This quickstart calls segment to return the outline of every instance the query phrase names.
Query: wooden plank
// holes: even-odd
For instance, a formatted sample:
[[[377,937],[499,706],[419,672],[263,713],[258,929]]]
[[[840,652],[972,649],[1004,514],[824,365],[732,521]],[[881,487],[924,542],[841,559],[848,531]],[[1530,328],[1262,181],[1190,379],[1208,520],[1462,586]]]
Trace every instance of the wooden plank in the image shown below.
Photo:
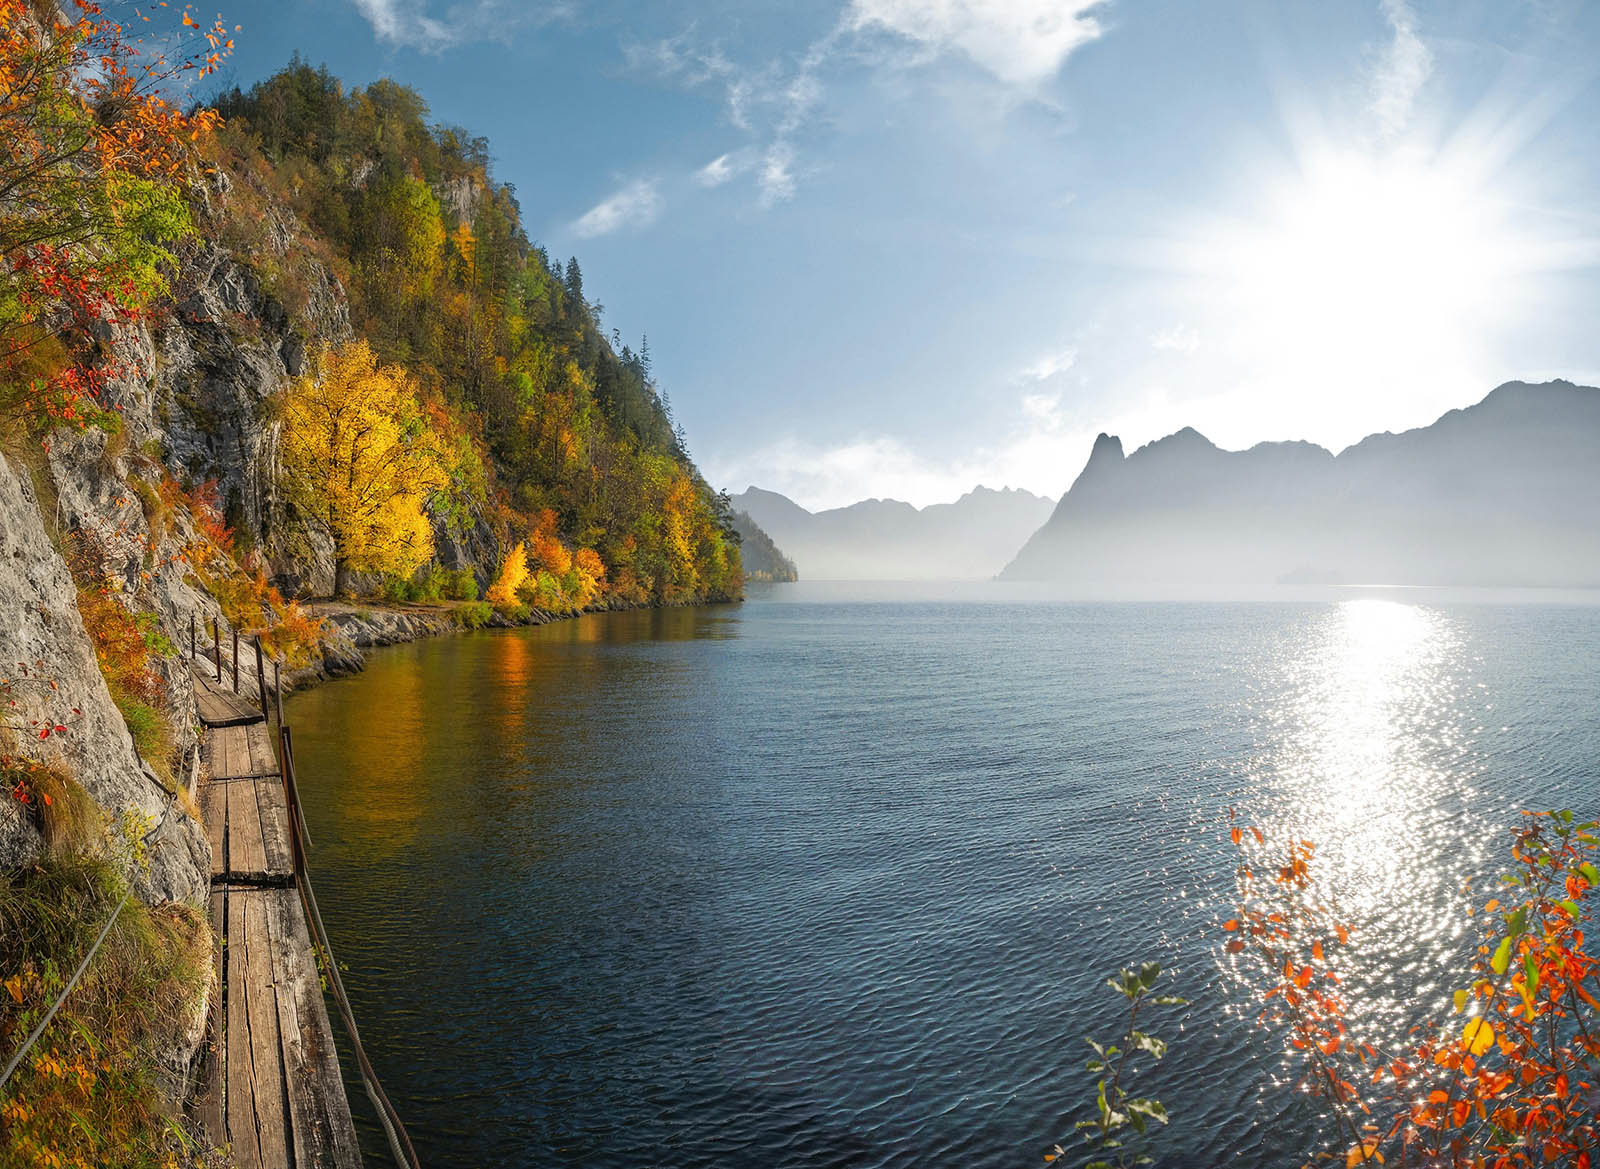
[[[247,734],[247,728],[239,727],[214,728],[208,736],[214,745],[214,753],[212,757],[212,773],[214,778],[224,779],[252,773]]]
[[[238,775],[247,773],[251,770],[245,729],[241,727],[227,727],[219,729],[218,733],[225,745],[226,775]]]
[[[264,1158],[257,1113],[254,1041],[248,1011],[251,936],[245,927],[248,893],[231,889],[228,894],[228,973],[226,1025],[227,1058],[225,1143],[230,1146],[237,1169],[279,1169],[278,1164]]]
[[[230,692],[220,688],[212,679],[203,675],[194,675],[194,683],[197,711],[200,720],[210,728],[248,725],[264,721],[259,707]]]
[[[275,776],[256,780],[252,785],[255,793],[261,836],[263,863],[262,876],[265,881],[288,884],[294,877],[293,855],[290,846],[288,812],[280,780]]]
[[[228,824],[228,874],[235,877],[246,878],[264,875],[266,871],[266,860],[255,784],[227,784]]]
[[[276,999],[279,991],[274,976],[274,941],[269,921],[276,912],[273,891],[231,891],[230,896],[244,907],[246,946],[246,995],[243,1016],[234,1013],[234,1026],[245,1025],[251,1040],[250,1094],[253,1104],[253,1122],[264,1169],[291,1166],[285,1074]],[[229,1126],[237,1133],[237,1121]]]
[[[200,796],[202,818],[211,852],[211,873],[213,878],[226,873],[226,792],[224,786],[213,782],[209,782],[201,787]],[[225,936],[219,929],[218,936],[219,940]],[[214,927],[220,924],[220,915]]]
[[[251,773],[255,775],[276,775],[278,771],[278,762],[271,740],[271,736],[265,723],[259,722],[246,728],[246,735],[250,757]]]
[[[338,1063],[307,926],[297,892],[287,888],[275,894],[274,974],[278,985],[279,1024],[287,1079],[291,1131],[296,1169],[357,1169],[361,1164],[358,1142]]]

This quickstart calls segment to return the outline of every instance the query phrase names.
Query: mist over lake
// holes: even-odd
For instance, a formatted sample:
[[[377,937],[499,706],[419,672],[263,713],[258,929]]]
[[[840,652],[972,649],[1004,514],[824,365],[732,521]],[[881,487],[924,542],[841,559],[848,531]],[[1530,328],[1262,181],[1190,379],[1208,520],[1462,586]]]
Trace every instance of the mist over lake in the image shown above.
[[[1360,597],[1297,603],[1084,605],[1023,599],[1003,586],[905,589],[804,584],[764,588],[743,605],[600,615],[544,627],[426,641],[373,654],[365,673],[295,697],[290,706],[319,892],[368,1045],[427,1165],[1029,1166],[1070,1130],[1092,1088],[1083,1037],[1115,1031],[1117,1001],[1102,982],[1119,965],[1159,959],[1190,1004],[1155,1027],[1173,1046],[1150,1080],[1175,1119],[1163,1136],[1164,1164],[1286,1163],[1304,1152],[1317,1105],[1294,1094],[1278,1040],[1256,1032],[1228,981],[1219,928],[1234,879],[1225,809],[1305,831],[1357,929],[1345,972],[1362,1003],[1359,1027],[1379,1039],[1449,997],[1438,970],[1471,946],[1460,912],[1463,881],[1498,870],[1518,807],[1594,807],[1600,732],[1593,717],[1600,607]]]

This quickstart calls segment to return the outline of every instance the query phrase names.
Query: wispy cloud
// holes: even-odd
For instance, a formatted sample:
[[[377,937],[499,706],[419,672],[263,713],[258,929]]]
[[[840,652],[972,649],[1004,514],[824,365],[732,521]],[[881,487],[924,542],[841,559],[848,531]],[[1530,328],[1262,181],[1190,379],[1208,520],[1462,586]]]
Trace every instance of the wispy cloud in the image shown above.
[[[491,39],[504,41],[516,29],[529,25],[541,25],[572,16],[573,6],[562,0],[539,4],[522,3],[517,0],[457,0],[444,9],[442,16],[430,15],[430,0],[351,0],[357,11],[371,26],[379,41],[434,53],[464,44]]]
[[[443,48],[454,42],[457,33],[442,22],[427,16],[423,0],[354,0],[355,7],[369,23],[380,40],[426,49]]]
[[[1019,376],[1022,381],[1035,383],[1049,380],[1071,369],[1077,362],[1077,348],[1067,347],[1043,357],[1021,370]]]
[[[1031,87],[1053,78],[1072,51],[1100,36],[1103,29],[1093,13],[1104,6],[1101,0],[852,0],[847,19],[855,30],[880,29],[923,46],[935,54],[954,52],[965,56],[1004,83]]]
[[[654,42],[625,44],[622,53],[630,70],[682,88],[720,88],[725,120],[746,137],[746,145],[717,158],[693,174],[700,187],[719,187],[748,172],[753,180],[760,205],[769,208],[794,198],[803,178],[817,169],[806,165],[801,154],[816,123],[823,117],[828,88],[844,69],[904,68],[907,55],[882,53],[874,47],[887,41],[912,47],[914,63],[927,63],[948,53],[966,56],[1007,89],[1021,86],[1037,97],[1037,87],[1056,73],[1073,50],[1101,35],[1102,27],[1093,14],[1106,0],[851,0],[835,22],[800,52],[749,65],[733,60],[719,43],[700,40],[694,28]]]
[[[748,162],[732,153],[724,153],[695,172],[695,182],[704,187],[717,187],[729,182],[748,167]]]
[[[659,216],[662,202],[657,181],[652,179],[641,179],[628,184],[590,209],[572,224],[573,233],[582,238],[592,238],[608,234],[624,228],[637,228],[647,226]]]
[[[1381,0],[1381,9],[1391,31],[1391,38],[1376,60],[1370,81],[1371,95],[1370,109],[1377,122],[1380,135],[1387,140],[1397,137],[1408,128],[1417,98],[1433,71],[1433,55],[1420,36],[1417,16],[1406,0]]]
[[[796,180],[794,170],[795,153],[792,145],[786,140],[778,139],[773,142],[763,154],[758,176],[761,204],[768,207],[793,197],[796,189]]]

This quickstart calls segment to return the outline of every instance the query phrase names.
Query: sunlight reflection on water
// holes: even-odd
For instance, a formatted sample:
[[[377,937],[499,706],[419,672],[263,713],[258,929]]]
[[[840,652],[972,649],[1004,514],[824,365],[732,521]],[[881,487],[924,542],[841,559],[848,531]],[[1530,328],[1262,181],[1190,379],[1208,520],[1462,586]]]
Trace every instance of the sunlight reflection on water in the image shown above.
[[[1318,844],[1314,873],[1337,902],[1341,919],[1357,924],[1357,944],[1343,955],[1342,973],[1355,1005],[1351,1020],[1363,1039],[1384,1046],[1396,1042],[1422,1014],[1438,1008],[1452,989],[1441,977],[1470,943],[1458,905],[1467,879],[1489,863],[1487,842],[1500,843],[1503,827],[1476,813],[1471,803],[1473,772],[1457,706],[1471,673],[1454,619],[1441,609],[1391,600],[1357,599],[1334,605],[1307,629],[1300,652],[1291,654],[1282,669],[1291,699],[1280,708],[1284,731],[1270,769],[1278,801],[1272,817],[1280,833],[1294,831]]]

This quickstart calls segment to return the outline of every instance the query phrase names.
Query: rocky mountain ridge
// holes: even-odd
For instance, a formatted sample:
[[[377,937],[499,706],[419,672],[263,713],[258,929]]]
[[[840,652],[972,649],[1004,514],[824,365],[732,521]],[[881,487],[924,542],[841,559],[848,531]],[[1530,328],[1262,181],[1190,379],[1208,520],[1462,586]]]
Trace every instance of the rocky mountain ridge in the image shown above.
[[[1592,502],[1600,497],[1600,390],[1556,381],[1542,384],[1506,383],[1474,405],[1449,412],[1428,427],[1371,436],[1337,454],[1307,442],[1262,443],[1245,451],[1223,451],[1190,427],[1124,455],[1120,439],[1102,433],[1069,493],[1002,574],[1007,579],[1049,581],[1091,593],[1248,589],[1281,584],[1373,584],[1588,588],[1600,584],[1600,527]]]

